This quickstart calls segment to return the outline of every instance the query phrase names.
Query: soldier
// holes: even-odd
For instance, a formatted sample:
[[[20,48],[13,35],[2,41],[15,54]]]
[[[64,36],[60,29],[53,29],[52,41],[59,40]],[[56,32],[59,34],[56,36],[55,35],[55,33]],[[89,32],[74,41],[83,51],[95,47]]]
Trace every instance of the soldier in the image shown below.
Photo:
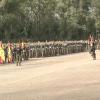
[[[90,53],[93,58],[93,60],[96,60],[96,52],[95,54],[96,46],[95,40],[93,36],[94,35],[90,35],[89,43],[90,49]]]
[[[13,59],[13,63],[15,63],[16,59],[16,45],[14,44],[12,48],[12,53]]]
[[[17,44],[16,53],[16,64],[17,66],[21,66],[21,55],[22,49],[20,44]]]
[[[21,44],[22,53],[21,51],[22,56],[21,60],[25,60],[26,56],[25,45],[25,43],[23,41]]]
[[[28,60],[29,58],[29,53],[30,47],[29,49],[28,43],[25,47],[26,54],[25,55],[25,60]]]
[[[93,60],[96,60],[96,52],[95,54],[96,47],[95,40],[94,40],[92,41],[91,42],[91,52],[90,50],[91,54],[92,58],[93,56]]]
[[[88,40],[88,45],[89,53],[91,53],[91,49],[92,41],[94,41],[94,38],[92,34],[90,34]]]
[[[42,43],[40,47],[41,51],[41,57],[44,57],[44,44]]]

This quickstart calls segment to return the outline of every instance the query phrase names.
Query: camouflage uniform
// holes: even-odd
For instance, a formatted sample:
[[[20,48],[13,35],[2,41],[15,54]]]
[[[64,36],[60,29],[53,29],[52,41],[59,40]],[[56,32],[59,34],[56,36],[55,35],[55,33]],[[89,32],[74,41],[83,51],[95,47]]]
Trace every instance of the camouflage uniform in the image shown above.
[[[22,57],[21,59],[22,54],[21,56],[22,49],[20,45],[18,44],[17,48],[16,49],[16,64],[17,66],[21,66],[21,61]]]

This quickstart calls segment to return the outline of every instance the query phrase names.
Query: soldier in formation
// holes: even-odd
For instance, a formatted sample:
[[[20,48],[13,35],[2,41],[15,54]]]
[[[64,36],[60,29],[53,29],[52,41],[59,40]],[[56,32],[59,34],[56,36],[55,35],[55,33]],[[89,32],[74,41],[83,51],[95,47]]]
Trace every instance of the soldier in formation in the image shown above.
[[[82,52],[86,50],[86,45],[87,45],[85,41],[59,41],[41,42],[37,41],[39,42],[35,42],[29,43],[30,44],[24,42],[20,43],[13,44],[9,42],[3,46],[2,42],[0,42],[0,59],[2,59],[1,62],[4,63],[16,63],[17,66],[20,66],[22,61],[25,61],[29,59],[30,58],[48,57],[57,56],[69,54],[74,53]]]
[[[96,51],[95,53],[96,47],[96,43],[95,39],[93,35],[90,35],[88,41],[89,48],[89,52],[93,58],[93,60],[96,60]]]
[[[30,45],[30,52],[31,58],[37,57],[35,58],[40,57],[44,57],[57,56],[69,54],[74,53],[82,52],[86,50],[86,43],[83,41],[78,41],[80,42],[74,41],[69,41],[71,42],[65,41],[58,41],[54,42],[56,41],[53,41],[49,42],[40,42],[34,43]]]
[[[15,53],[16,51],[16,64],[17,66],[21,66],[22,56],[22,50],[21,45],[22,44],[18,43],[16,49]]]

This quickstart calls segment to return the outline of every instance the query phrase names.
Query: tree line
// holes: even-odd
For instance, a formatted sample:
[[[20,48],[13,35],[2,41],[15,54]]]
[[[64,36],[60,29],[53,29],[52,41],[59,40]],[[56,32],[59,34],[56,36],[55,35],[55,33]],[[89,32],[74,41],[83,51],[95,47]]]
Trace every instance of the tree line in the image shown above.
[[[5,41],[9,41],[10,40],[15,41],[19,39],[29,39],[35,41],[58,40],[74,40],[87,39],[87,36],[91,33],[93,33],[96,37],[100,30],[100,4],[99,0],[1,0],[0,3],[0,39]]]

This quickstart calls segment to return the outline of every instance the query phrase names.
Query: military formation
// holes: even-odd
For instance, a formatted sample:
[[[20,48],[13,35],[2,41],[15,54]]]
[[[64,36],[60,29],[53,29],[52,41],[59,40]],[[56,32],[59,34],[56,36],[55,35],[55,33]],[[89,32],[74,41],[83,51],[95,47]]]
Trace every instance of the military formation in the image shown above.
[[[54,42],[39,42],[31,44],[30,45],[30,58],[39,57],[46,57],[57,56],[69,54],[74,53],[82,52],[86,50],[86,45],[85,41],[84,43],[80,41],[58,41]]]
[[[29,60],[31,58],[50,57],[64,55],[75,53],[83,52],[86,51],[87,43],[86,41],[54,41],[46,42],[48,41],[44,42],[34,42],[28,43],[30,42],[26,43],[22,42],[23,43],[16,43],[16,44],[8,42],[7,44],[3,44],[1,40],[0,43],[0,64],[15,63],[16,63],[17,66],[21,66],[21,62],[24,61]]]

